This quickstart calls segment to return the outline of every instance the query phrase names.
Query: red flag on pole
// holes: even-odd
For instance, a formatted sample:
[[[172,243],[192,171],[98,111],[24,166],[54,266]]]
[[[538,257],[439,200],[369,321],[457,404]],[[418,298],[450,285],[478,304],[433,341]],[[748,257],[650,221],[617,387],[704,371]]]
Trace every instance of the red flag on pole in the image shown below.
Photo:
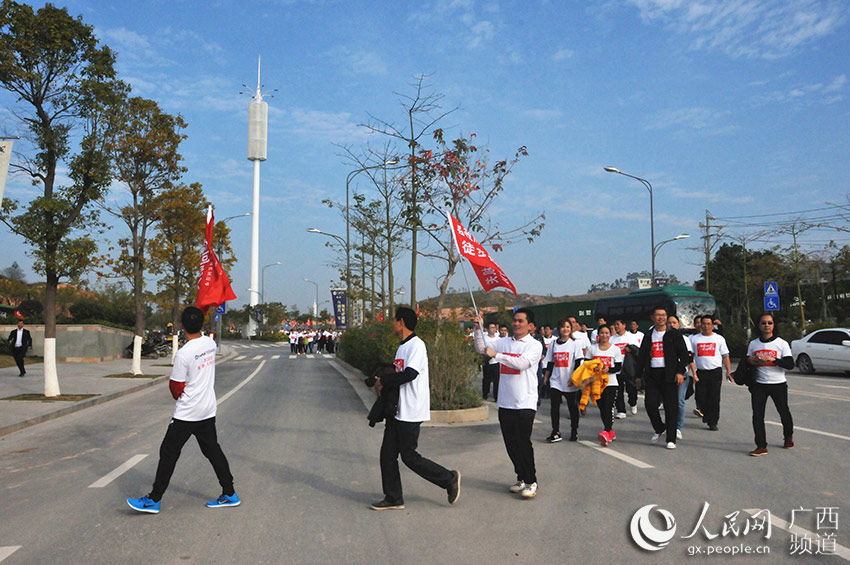
[[[507,276],[492,259],[484,247],[476,241],[472,235],[449,213],[449,222],[454,234],[454,238],[458,252],[469,260],[485,292],[497,287],[506,288],[517,295],[515,287]]]
[[[208,209],[205,237],[205,246],[201,261],[201,274],[196,302],[196,306],[206,313],[209,306],[217,306],[229,300],[234,300],[236,296],[232,289],[228,278],[212,248],[212,237],[214,222],[214,215],[212,205]]]
[[[14,316],[19,319],[24,319],[24,315],[20,312],[21,311],[17,309],[15,310],[14,311]]]

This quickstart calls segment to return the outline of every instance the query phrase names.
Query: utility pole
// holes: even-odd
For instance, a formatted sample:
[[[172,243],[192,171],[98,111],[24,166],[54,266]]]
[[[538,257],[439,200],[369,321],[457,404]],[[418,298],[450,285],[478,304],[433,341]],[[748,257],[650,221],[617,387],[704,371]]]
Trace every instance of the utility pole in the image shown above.
[[[797,237],[798,231],[796,222],[789,227],[793,238],[794,252],[795,273],[797,281],[797,292],[801,318],[801,328],[805,330],[806,324],[803,302],[801,292],[801,280],[799,266],[800,260],[799,253],[799,249],[797,241]]]
[[[713,248],[720,239],[720,232],[712,233],[711,230],[720,230],[724,226],[711,225],[710,220],[716,220],[706,208],[705,213],[705,224],[700,223],[699,227],[704,229],[704,233],[701,237],[703,240],[703,248],[705,255],[705,291],[710,293],[710,267],[711,255]]]

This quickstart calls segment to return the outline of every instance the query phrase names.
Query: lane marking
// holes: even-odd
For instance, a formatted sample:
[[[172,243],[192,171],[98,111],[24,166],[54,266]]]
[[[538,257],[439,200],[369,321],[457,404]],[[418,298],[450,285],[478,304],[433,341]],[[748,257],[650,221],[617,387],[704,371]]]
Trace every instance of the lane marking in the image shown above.
[[[796,394],[818,398],[825,399],[836,400],[846,402],[850,402],[850,398],[845,397],[841,397],[829,394],[819,393],[815,393],[793,390],[789,388],[789,392]]]
[[[314,355],[312,354],[306,354],[306,358],[311,359],[315,358],[314,357]]]
[[[642,469],[649,469],[654,468],[654,466],[623,454],[609,448],[604,448],[597,444],[586,440],[581,440],[579,443],[586,446],[625,462]]]
[[[293,359],[297,358],[297,355],[293,354],[290,354],[289,357],[289,359]]]
[[[263,355],[255,355],[252,360],[259,360],[263,358]]]
[[[124,463],[100,479],[91,484],[88,488],[103,488],[130,469],[146,457],[147,457],[147,454],[136,454]]]
[[[281,355],[273,355],[271,359],[273,360],[280,359]]]
[[[822,384],[812,383],[814,387],[815,386],[827,388],[842,389],[846,389],[844,390],[850,389],[850,387],[846,386],[832,385],[826,385]]]
[[[234,361],[237,361],[245,359],[248,356],[246,355],[241,355],[239,356],[234,358]]]
[[[5,546],[0,548],[0,562],[1,562],[10,556],[16,551],[23,546]]]
[[[819,535],[795,525],[793,526],[783,519],[776,516],[775,514],[771,513],[770,518],[771,525],[775,526],[785,531],[795,535],[810,539],[816,539]],[[822,556],[836,555],[850,562],[850,550],[846,547],[836,543],[834,553],[826,554],[822,554]],[[764,509],[744,509],[744,511],[754,516]]]
[[[794,431],[799,430],[835,438],[850,441],[850,437],[822,431],[798,426],[794,425]],[[779,422],[771,421],[767,421],[764,423],[782,427],[782,424]]]
[[[267,361],[263,360],[252,373],[230,391],[217,400],[217,406],[221,404],[256,376],[264,366]]]

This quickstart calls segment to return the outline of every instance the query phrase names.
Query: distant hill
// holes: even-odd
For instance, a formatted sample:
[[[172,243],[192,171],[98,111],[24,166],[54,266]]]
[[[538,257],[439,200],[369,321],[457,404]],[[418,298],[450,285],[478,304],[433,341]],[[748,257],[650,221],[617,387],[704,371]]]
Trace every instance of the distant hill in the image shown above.
[[[618,289],[578,295],[547,296],[522,293],[515,297],[512,292],[496,290],[486,293],[482,290],[472,292],[476,303],[481,310],[505,308],[510,309],[518,307],[573,301],[595,300],[603,297],[627,294],[629,289]],[[453,291],[446,295],[443,307],[450,309],[462,309],[471,307],[471,302],[468,291]],[[420,309],[432,309],[436,307],[437,297],[430,297],[419,302]]]

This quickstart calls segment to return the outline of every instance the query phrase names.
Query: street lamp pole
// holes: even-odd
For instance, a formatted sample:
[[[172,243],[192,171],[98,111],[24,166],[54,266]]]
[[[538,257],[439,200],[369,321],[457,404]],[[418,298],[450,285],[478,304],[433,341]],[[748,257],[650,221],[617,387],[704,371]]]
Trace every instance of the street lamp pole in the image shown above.
[[[647,180],[621,171],[614,167],[604,167],[605,171],[622,175],[637,180],[642,183],[649,192],[650,202],[650,214],[651,236],[651,268],[652,286],[655,287],[655,273],[656,275],[655,260],[656,250],[654,234],[654,218],[653,195],[653,191],[651,183]]]
[[[680,234],[673,238],[662,241],[653,247],[653,264],[658,252],[663,245],[670,242],[688,238],[690,237],[690,234]],[[653,287],[654,285],[654,276],[653,278]]]
[[[284,264],[279,261],[274,263],[263,266],[261,272],[261,290],[260,295],[261,299],[261,303],[265,304],[264,295],[264,274],[267,267]]]
[[[319,290],[318,283],[304,277],[304,281],[315,285],[316,289],[316,298],[313,305],[313,318],[315,319],[318,314],[317,310],[318,306],[318,302]]]
[[[216,345],[220,347],[223,322],[223,315],[218,313],[218,319],[216,322],[216,330],[215,335]],[[220,236],[218,240],[218,258],[223,261],[223,242],[224,238]],[[226,224],[229,220],[241,217],[252,216],[251,212],[240,214],[224,218],[221,222]],[[175,353],[177,349],[175,341],[175,346],[172,348]]]

